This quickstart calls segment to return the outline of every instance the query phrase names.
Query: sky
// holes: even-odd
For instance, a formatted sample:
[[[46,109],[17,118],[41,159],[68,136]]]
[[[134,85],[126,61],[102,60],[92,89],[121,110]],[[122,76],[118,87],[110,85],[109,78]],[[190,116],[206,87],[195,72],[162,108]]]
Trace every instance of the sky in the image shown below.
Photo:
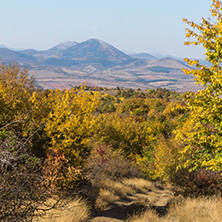
[[[201,17],[207,18],[211,16],[209,10],[213,0],[40,0],[36,1],[32,0],[0,0],[0,19],[1,23],[0,44],[13,48],[31,48],[39,50],[44,50],[66,41],[83,42],[90,38],[94,38],[102,40],[125,52],[134,53],[147,52],[145,53],[157,52],[178,57],[202,58],[204,52],[202,48],[198,46],[184,46],[185,36],[185,28],[189,27],[182,21],[182,17],[197,23],[201,23]]]

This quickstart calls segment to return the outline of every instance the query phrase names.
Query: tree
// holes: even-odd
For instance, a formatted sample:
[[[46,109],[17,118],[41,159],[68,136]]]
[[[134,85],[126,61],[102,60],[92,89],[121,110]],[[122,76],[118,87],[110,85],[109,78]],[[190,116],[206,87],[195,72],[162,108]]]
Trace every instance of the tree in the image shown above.
[[[184,161],[184,167],[191,167],[192,170],[203,168],[215,171],[222,171],[222,62],[222,6],[221,2],[217,0],[213,0],[210,11],[211,13],[211,18],[209,19],[202,18],[202,22],[199,25],[186,19],[183,19],[187,24],[191,26],[191,29],[186,29],[186,37],[195,39],[194,40],[185,42],[185,45],[201,45],[204,47],[205,51],[204,55],[206,60],[211,65],[207,66],[202,64],[197,60],[184,59],[194,68],[184,70],[185,74],[193,74],[197,84],[202,84],[203,88],[195,93],[187,93],[185,97],[188,103],[188,106],[190,110],[190,117],[184,127],[184,129],[177,133],[178,138],[186,145],[182,152],[182,156]]]
[[[3,63],[1,63],[0,68],[0,116],[1,114],[0,121],[0,126],[19,119],[22,120],[29,110],[30,106],[28,101],[33,92],[36,88],[34,83],[34,79],[29,77],[28,71],[24,69],[22,70],[19,66],[11,64],[7,66]]]
[[[6,128],[11,130],[20,138],[26,139],[30,144],[29,150],[30,149],[38,156],[44,156],[45,154],[43,143],[46,147],[47,146],[45,142],[46,140],[43,129],[45,123],[48,118],[48,114],[51,109],[51,98],[48,96],[49,92],[40,89],[36,87],[35,80],[29,76],[28,70],[20,68],[18,65],[12,64],[6,65],[2,62],[0,65],[0,128]]]
[[[89,153],[90,149],[86,144],[94,130],[95,118],[94,113],[98,107],[99,103],[100,96],[98,92],[84,92],[83,88],[80,90],[72,89],[63,91],[57,90],[47,96],[52,98],[51,110],[44,129],[50,140],[50,149],[54,149],[59,152],[64,153],[65,157],[70,161],[70,164],[76,166],[80,166],[83,160]]]

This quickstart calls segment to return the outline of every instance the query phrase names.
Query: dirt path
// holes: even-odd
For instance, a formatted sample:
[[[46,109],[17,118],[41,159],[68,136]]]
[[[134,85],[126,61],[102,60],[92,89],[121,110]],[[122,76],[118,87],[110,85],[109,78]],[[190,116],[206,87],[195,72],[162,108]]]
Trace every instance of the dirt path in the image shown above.
[[[140,192],[129,195],[120,200],[113,203],[112,204],[109,208],[99,212],[94,218],[89,221],[92,222],[121,222],[126,220],[128,216],[141,210],[148,207],[153,209],[157,211],[160,215],[164,215],[165,214],[170,201],[174,200],[174,195],[172,191],[166,190],[165,190],[161,187],[155,187],[155,189],[149,190],[145,192]]]

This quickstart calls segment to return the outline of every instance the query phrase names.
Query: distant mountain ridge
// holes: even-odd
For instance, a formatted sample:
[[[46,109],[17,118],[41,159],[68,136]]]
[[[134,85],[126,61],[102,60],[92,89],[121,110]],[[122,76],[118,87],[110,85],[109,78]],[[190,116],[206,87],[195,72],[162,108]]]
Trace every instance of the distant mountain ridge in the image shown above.
[[[25,63],[31,65],[63,66],[68,67],[76,65],[85,64],[93,64],[101,67],[102,68],[110,67],[118,65],[123,65],[135,61],[135,59],[117,49],[111,45],[100,40],[94,39],[90,39],[84,42],[80,43],[70,41],[64,42],[49,49],[40,51],[32,49],[28,49],[17,52],[9,49],[3,50],[5,48],[0,48],[3,51],[0,53],[0,57],[6,62],[17,62],[22,64]],[[24,57],[26,59],[23,61]]]
[[[36,58],[31,55],[28,55],[21,52],[11,50],[7,48],[0,48],[0,58],[5,62],[15,62],[24,64],[25,63],[29,63],[27,64],[31,63],[36,62]]]
[[[148,53],[139,53],[135,54],[130,54],[131,57],[139,59],[152,60],[158,60],[158,58]]]
[[[109,44],[103,41],[96,39],[90,39],[83,42],[79,43],[72,41],[66,41],[46,50],[24,49],[26,50],[13,50],[4,46],[5,45],[0,44],[0,57],[3,61],[8,62],[16,62],[21,65],[30,64],[28,65],[57,66],[62,66],[68,67],[78,65],[86,64],[90,65],[91,64],[98,67],[105,68],[120,65],[120,66],[135,62],[140,63],[139,60],[145,60],[149,61],[162,59],[166,57],[159,53],[140,53],[132,54],[128,55]],[[173,57],[170,58],[174,59]]]
[[[141,53],[128,55],[109,44],[103,41],[96,39],[90,39],[80,43],[72,41],[64,42],[46,50],[41,50],[29,49],[18,51],[11,50],[7,48],[0,48],[0,57],[5,63],[15,62],[24,67],[29,69],[30,74],[35,74],[35,77],[40,85],[44,88],[68,88],[77,85],[86,81],[91,85],[106,87],[110,87],[139,88],[143,89],[160,87],[178,91],[195,90],[194,82],[191,76],[187,76],[180,70],[183,68],[187,68],[187,65],[177,59],[166,57],[160,59],[148,53]]]

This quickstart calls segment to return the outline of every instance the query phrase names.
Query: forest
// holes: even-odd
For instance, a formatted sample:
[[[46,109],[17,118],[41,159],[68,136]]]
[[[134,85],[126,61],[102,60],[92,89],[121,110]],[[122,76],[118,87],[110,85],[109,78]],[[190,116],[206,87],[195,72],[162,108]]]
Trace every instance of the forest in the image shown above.
[[[65,207],[77,197],[92,208],[85,215],[92,215],[85,218],[68,220],[73,221],[88,221],[93,214],[106,208],[107,204],[98,199],[105,190],[109,198],[113,195],[110,189],[106,189],[108,184],[118,184],[123,187],[132,180],[146,182],[151,181],[156,184],[169,185],[175,196],[180,196],[185,204],[188,198],[208,197],[213,196],[220,201],[222,183],[221,171],[222,165],[221,137],[222,133],[222,97],[221,59],[222,7],[220,2],[215,0],[212,5],[211,12],[216,21],[211,23],[203,18],[201,26],[183,19],[193,29],[187,29],[187,37],[193,37],[197,40],[185,44],[203,45],[206,50],[206,60],[212,64],[209,68],[195,60],[186,59],[187,63],[194,68],[183,70],[187,74],[194,74],[197,84],[203,85],[203,89],[195,93],[189,92],[182,94],[161,88],[157,89],[138,90],[118,88],[110,89],[98,87],[90,87],[85,84],[65,90],[45,90],[38,88],[34,78],[30,77],[28,71],[15,64],[7,64],[1,63],[0,74],[0,221],[27,221],[40,220],[52,210]],[[153,209],[157,212],[151,221],[161,221],[163,214],[159,209]],[[139,189],[131,186],[129,193]],[[209,221],[215,221],[209,215]],[[192,31],[197,28],[198,32]]]
[[[114,181],[121,181],[126,178],[143,178],[147,180],[173,184],[179,187],[181,193],[185,196],[214,195],[220,193],[222,179],[220,173],[215,171],[209,164],[208,167],[199,166],[199,158],[207,153],[186,151],[186,145],[184,141],[192,137],[186,138],[193,133],[194,123],[191,117],[192,112],[184,98],[189,96],[164,89],[149,89],[145,91],[119,88],[111,89],[96,87],[90,87],[85,85],[67,90],[43,90],[35,86],[35,80],[29,77],[28,72],[15,65],[6,65],[2,62],[1,69],[0,88],[1,97],[0,104],[1,108],[0,115],[1,156],[0,160],[1,168],[1,196],[0,203],[1,221],[27,221],[44,214],[63,200],[81,195],[93,205],[99,192],[94,189],[103,186],[103,182],[108,178]],[[55,197],[53,204],[47,204],[47,199]],[[209,131],[214,126],[210,124]],[[195,96],[190,94],[190,98]],[[209,161],[214,161],[213,157]],[[198,155],[197,159],[194,155]]]

